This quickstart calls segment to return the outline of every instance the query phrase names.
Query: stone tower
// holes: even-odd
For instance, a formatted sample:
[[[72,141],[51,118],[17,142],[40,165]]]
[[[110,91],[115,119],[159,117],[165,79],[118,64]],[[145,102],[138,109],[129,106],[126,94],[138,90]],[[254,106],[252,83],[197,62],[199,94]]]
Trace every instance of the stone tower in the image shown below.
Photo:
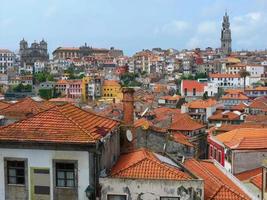
[[[232,43],[231,34],[230,26],[229,17],[226,12],[223,18],[221,34],[221,46],[222,54],[224,55],[228,55],[230,54],[232,49],[231,48],[231,41]]]

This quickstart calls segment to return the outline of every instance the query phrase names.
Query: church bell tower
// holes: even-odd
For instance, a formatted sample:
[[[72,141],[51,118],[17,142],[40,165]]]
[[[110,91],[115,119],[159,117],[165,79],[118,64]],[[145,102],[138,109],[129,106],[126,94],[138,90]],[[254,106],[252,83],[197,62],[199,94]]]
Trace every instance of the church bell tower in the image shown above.
[[[229,17],[226,12],[223,18],[221,34],[221,50],[223,55],[225,56],[230,55],[231,51],[232,51],[231,44],[232,43],[231,34],[230,26]]]

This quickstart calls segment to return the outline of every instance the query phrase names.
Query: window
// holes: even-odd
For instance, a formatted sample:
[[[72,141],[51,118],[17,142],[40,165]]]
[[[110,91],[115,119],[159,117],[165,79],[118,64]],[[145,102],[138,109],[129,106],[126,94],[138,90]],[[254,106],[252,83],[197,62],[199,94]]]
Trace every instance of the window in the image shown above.
[[[196,94],[196,90],[197,89],[193,88],[193,96],[197,95]]]
[[[184,91],[184,96],[187,96],[187,88],[185,88]]]
[[[25,162],[23,161],[7,161],[7,180],[8,184],[25,184]]]
[[[56,186],[59,187],[74,187],[75,185],[75,164],[73,163],[56,163]]]
[[[107,200],[127,200],[127,196],[125,195],[114,195],[108,194],[107,196]]]
[[[178,197],[160,197],[160,200],[180,200],[180,198]]]

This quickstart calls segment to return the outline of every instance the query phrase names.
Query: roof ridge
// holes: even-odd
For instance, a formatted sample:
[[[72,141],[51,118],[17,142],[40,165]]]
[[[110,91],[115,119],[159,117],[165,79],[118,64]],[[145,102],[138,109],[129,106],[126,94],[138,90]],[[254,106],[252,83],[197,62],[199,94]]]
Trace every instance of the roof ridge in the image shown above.
[[[249,199],[247,198],[242,194],[239,193],[232,189],[228,186],[225,184],[224,184],[216,191],[215,191],[214,195],[211,196],[210,199],[214,198],[222,189],[226,189],[235,194],[239,196],[243,199]]]

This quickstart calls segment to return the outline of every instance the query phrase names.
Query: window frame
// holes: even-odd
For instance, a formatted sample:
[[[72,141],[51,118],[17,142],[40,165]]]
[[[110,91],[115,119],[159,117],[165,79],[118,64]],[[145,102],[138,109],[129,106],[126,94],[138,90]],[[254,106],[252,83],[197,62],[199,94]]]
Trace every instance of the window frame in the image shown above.
[[[53,170],[54,174],[53,176],[54,184],[53,184],[55,188],[63,188],[74,189],[78,187],[78,161],[76,160],[53,160]],[[64,182],[64,186],[58,186],[58,177],[57,166],[58,162],[60,164],[73,164],[74,166],[73,175],[73,179],[67,179],[66,176],[66,171],[64,171],[64,179],[63,177]],[[67,186],[66,181],[69,180],[73,180],[73,186]]]
[[[28,184],[28,159],[26,158],[7,157],[4,157],[4,170],[5,184],[9,186],[21,186],[26,187]],[[23,184],[17,183],[9,183],[9,174],[8,165],[8,161],[13,161],[24,162],[24,182]]]
[[[128,195],[123,193],[124,194],[118,193],[109,193],[106,195],[106,199],[109,200],[109,196],[125,196],[126,198],[126,200],[128,200]]]

